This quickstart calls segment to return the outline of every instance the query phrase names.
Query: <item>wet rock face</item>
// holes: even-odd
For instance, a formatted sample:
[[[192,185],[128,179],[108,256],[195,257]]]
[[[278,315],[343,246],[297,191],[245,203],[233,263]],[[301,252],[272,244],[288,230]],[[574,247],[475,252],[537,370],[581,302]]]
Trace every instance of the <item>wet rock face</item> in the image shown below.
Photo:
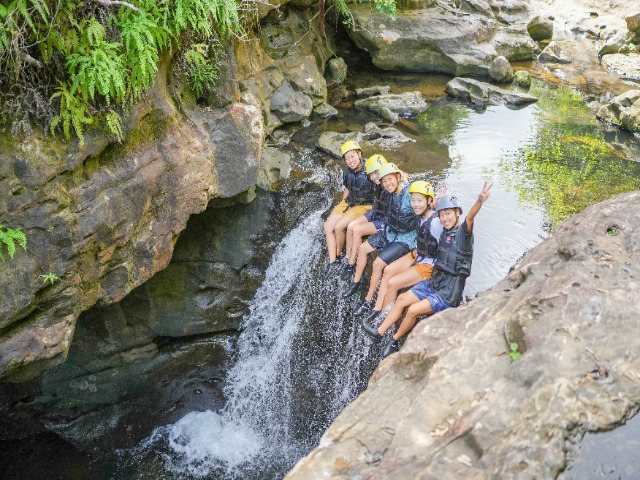
[[[640,306],[640,192],[631,192],[590,207],[561,224],[550,238],[524,255],[503,281],[460,308],[446,310],[419,322],[401,350],[384,360],[372,377],[368,389],[346,408],[328,429],[317,447],[288,474],[286,479],[321,478],[555,478],[566,466],[566,448],[574,448],[585,431],[608,430],[625,421],[640,406],[640,361],[635,334],[640,326],[637,310]],[[521,359],[510,362],[509,342],[517,338]]]
[[[489,105],[497,105],[504,104],[513,107],[523,106],[531,103],[538,102],[537,98],[531,95],[515,91],[508,90],[473,79],[467,78],[455,78],[447,83],[445,92],[450,96],[461,100],[468,103],[476,109],[482,109]]]
[[[2,224],[22,227],[28,239],[28,252],[19,251],[14,259],[0,264],[0,290],[4,293],[0,306],[0,329],[3,339],[0,343],[0,379],[19,381],[34,377],[44,370],[63,361],[68,351],[76,319],[80,313],[96,303],[107,304],[118,301],[169,263],[178,233],[183,230],[190,215],[203,210],[211,197],[232,196],[255,184],[263,137],[263,124],[260,110],[249,93],[224,108],[214,110],[192,109],[185,103],[182,115],[174,106],[161,73],[147,101],[134,107],[127,141],[122,145],[109,145],[105,136],[87,137],[87,147],[81,148],[36,135],[21,145],[12,140],[0,155],[0,191]],[[40,276],[50,272],[61,278],[53,284],[44,284]]]
[[[469,75],[488,77],[491,62],[501,54],[511,61],[532,60],[534,43],[525,31],[526,23],[518,22],[506,27],[501,27],[490,5],[483,1],[457,1],[458,9],[439,3],[421,10],[407,11],[398,10],[395,22],[385,15],[374,12],[366,5],[352,5],[351,9],[355,22],[355,28],[347,33],[359,47],[369,52],[375,66],[387,70],[445,73],[458,76]]]
[[[601,119],[612,123],[634,133],[640,133],[640,90],[635,89],[627,92],[614,98],[610,103],[601,107],[598,111],[597,116]]]

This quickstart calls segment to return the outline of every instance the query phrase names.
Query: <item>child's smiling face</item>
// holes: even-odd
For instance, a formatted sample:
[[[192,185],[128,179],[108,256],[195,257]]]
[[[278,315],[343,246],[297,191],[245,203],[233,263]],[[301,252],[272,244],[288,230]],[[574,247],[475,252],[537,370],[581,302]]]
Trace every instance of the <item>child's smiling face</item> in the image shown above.
[[[454,228],[457,221],[457,216],[458,218],[457,212],[455,208],[447,208],[439,211],[439,218],[444,228],[447,230]]]
[[[351,150],[346,152],[344,156],[345,161],[348,167],[353,170],[357,169],[360,163],[361,156],[361,152],[357,150]]]
[[[415,214],[419,215],[423,215],[425,213],[428,206],[428,200],[426,195],[414,191],[411,195],[411,206]]]
[[[381,180],[382,187],[390,193],[394,193],[396,190],[398,186],[398,179],[397,179],[395,174],[387,174],[389,175],[385,175]]]

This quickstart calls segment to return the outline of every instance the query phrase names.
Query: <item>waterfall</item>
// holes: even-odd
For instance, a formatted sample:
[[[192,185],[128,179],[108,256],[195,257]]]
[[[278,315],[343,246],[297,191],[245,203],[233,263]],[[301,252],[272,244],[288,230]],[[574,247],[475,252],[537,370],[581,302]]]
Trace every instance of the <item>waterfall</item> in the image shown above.
[[[365,386],[377,361],[377,355],[369,355],[369,344],[350,314],[356,300],[346,303],[340,296],[346,287],[340,279],[323,279],[324,260],[321,209],[307,215],[283,240],[277,248],[266,272],[264,282],[257,292],[237,345],[237,362],[228,373],[225,390],[227,402],[222,411],[190,412],[175,424],[157,428],[149,438],[133,451],[122,452],[120,458],[146,459],[154,466],[137,466],[137,478],[145,478],[150,470],[162,470],[162,478],[196,478],[255,479],[280,478],[303,456],[313,448],[328,425]]]

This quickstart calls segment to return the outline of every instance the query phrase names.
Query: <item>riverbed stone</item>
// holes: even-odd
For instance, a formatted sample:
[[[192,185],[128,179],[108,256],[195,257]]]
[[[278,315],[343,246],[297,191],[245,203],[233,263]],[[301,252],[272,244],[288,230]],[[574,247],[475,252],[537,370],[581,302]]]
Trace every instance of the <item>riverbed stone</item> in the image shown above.
[[[511,107],[520,107],[538,101],[537,98],[531,95],[519,92],[507,90],[478,80],[467,78],[455,78],[447,83],[445,91],[449,96],[460,99],[477,109],[482,109],[489,105],[497,105],[504,104]]]
[[[400,351],[383,360],[373,375],[367,389],[339,415],[320,440],[319,445],[287,474],[286,480],[314,478],[554,478],[567,467],[567,451],[577,448],[584,433],[613,429],[636,412],[640,403],[640,362],[634,333],[640,326],[637,310],[640,306],[640,192],[631,192],[592,206],[561,224],[547,240],[524,255],[502,282],[463,305],[420,320]],[[520,359],[511,362],[505,326],[518,324],[522,334],[518,349],[527,350]]]
[[[565,53],[564,49],[560,42],[552,41],[540,54],[538,57],[538,61],[545,63],[568,64],[572,62],[572,61]]]
[[[347,65],[342,57],[337,57],[328,61],[325,70],[325,77],[326,83],[328,87],[335,87],[341,85],[345,81],[347,74]]]
[[[531,11],[532,7],[528,1],[522,0],[491,0],[490,3],[492,10],[498,21],[508,24],[522,23],[526,24],[531,17]]]
[[[349,6],[354,18],[354,28],[348,30],[348,34],[357,46],[369,52],[375,66],[387,70],[444,73],[452,75],[471,75],[488,77],[488,73],[491,62],[499,55],[493,43],[500,26],[487,2],[479,1],[462,1],[458,10],[438,2],[428,9],[406,11],[398,10],[395,21],[391,20],[385,15],[374,11],[367,5],[356,5]],[[514,36],[508,41],[502,40],[498,43],[502,48],[501,54],[510,59],[516,59],[510,50],[519,51],[521,41],[529,53],[528,58],[517,58],[521,60],[532,59],[531,37]]]
[[[397,121],[399,116],[408,117],[416,115],[427,109],[427,105],[420,92],[407,92],[400,94],[378,95],[358,100],[356,100],[354,104],[356,108],[380,114],[386,120],[393,122]]]
[[[626,16],[625,19],[627,26],[628,30],[636,34],[640,34],[640,11],[637,11],[632,14]]]
[[[527,25],[527,30],[532,39],[537,40],[535,41],[550,40],[553,36],[553,22],[548,19],[543,18],[539,16],[532,18]]]
[[[618,74],[623,78],[636,81],[636,82],[640,81],[640,52],[633,51],[633,52],[616,53],[612,54],[604,55],[601,60],[602,64],[609,70]],[[626,51],[626,46],[624,48]]]
[[[391,87],[388,85],[377,85],[379,86],[374,86],[359,88],[355,89],[356,98],[364,98],[373,96],[384,95],[389,95],[391,92]]]
[[[634,133],[640,133],[640,90],[634,89],[626,92],[616,97],[610,102],[599,109],[597,114],[598,118],[611,123]]]
[[[312,99],[303,93],[294,90],[292,86],[288,81],[284,81],[280,86],[273,94],[270,99],[272,112],[276,115],[281,122],[288,123],[297,122],[306,118],[312,113],[313,105]]]
[[[498,56],[492,63],[489,70],[489,74],[492,80],[498,83],[509,83],[513,81],[514,76],[512,67],[508,60],[503,56]]]
[[[402,143],[415,141],[405,135],[397,129],[391,126],[381,127],[372,121],[364,126],[363,132],[337,133],[339,132],[324,132],[318,139],[316,147],[320,150],[331,155],[335,158],[342,159],[340,153],[342,144],[347,141],[352,140],[358,142],[362,147],[367,149],[375,147],[382,150],[391,150]]]
[[[528,90],[531,86],[531,75],[528,71],[520,70],[514,73],[514,83],[519,86],[523,88]]]

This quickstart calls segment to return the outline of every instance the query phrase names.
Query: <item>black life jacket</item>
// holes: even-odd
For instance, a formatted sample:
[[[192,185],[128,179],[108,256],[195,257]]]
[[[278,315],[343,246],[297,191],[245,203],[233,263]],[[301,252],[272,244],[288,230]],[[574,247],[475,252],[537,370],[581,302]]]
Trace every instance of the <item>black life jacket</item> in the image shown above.
[[[470,275],[473,251],[473,235],[471,238],[468,251],[463,251],[465,242],[463,238],[456,235],[462,225],[448,231],[444,230],[441,235],[438,247],[435,268],[453,275],[467,277]],[[446,238],[450,236],[450,240],[447,244]]]
[[[365,160],[364,157],[361,161],[361,168],[357,171],[352,170],[347,166],[344,167],[343,172],[343,184],[350,191],[346,200],[349,206],[362,205],[368,205],[373,203],[374,199],[374,193],[373,184],[366,173],[365,166]]]
[[[430,216],[422,225],[418,227],[417,234],[417,259],[428,258],[436,258],[438,250],[438,240],[432,235],[430,230],[432,221],[436,216],[434,212]]]
[[[374,211],[372,220],[380,219],[387,216],[387,212],[389,199],[390,194],[383,188],[379,185],[374,185],[375,195],[373,205],[373,211]]]
[[[401,208],[406,195],[410,195],[409,191],[409,187],[407,184],[394,201],[393,195],[388,195],[387,208],[387,227],[397,233],[406,233],[417,229],[419,218],[412,210],[410,213],[403,212]]]

